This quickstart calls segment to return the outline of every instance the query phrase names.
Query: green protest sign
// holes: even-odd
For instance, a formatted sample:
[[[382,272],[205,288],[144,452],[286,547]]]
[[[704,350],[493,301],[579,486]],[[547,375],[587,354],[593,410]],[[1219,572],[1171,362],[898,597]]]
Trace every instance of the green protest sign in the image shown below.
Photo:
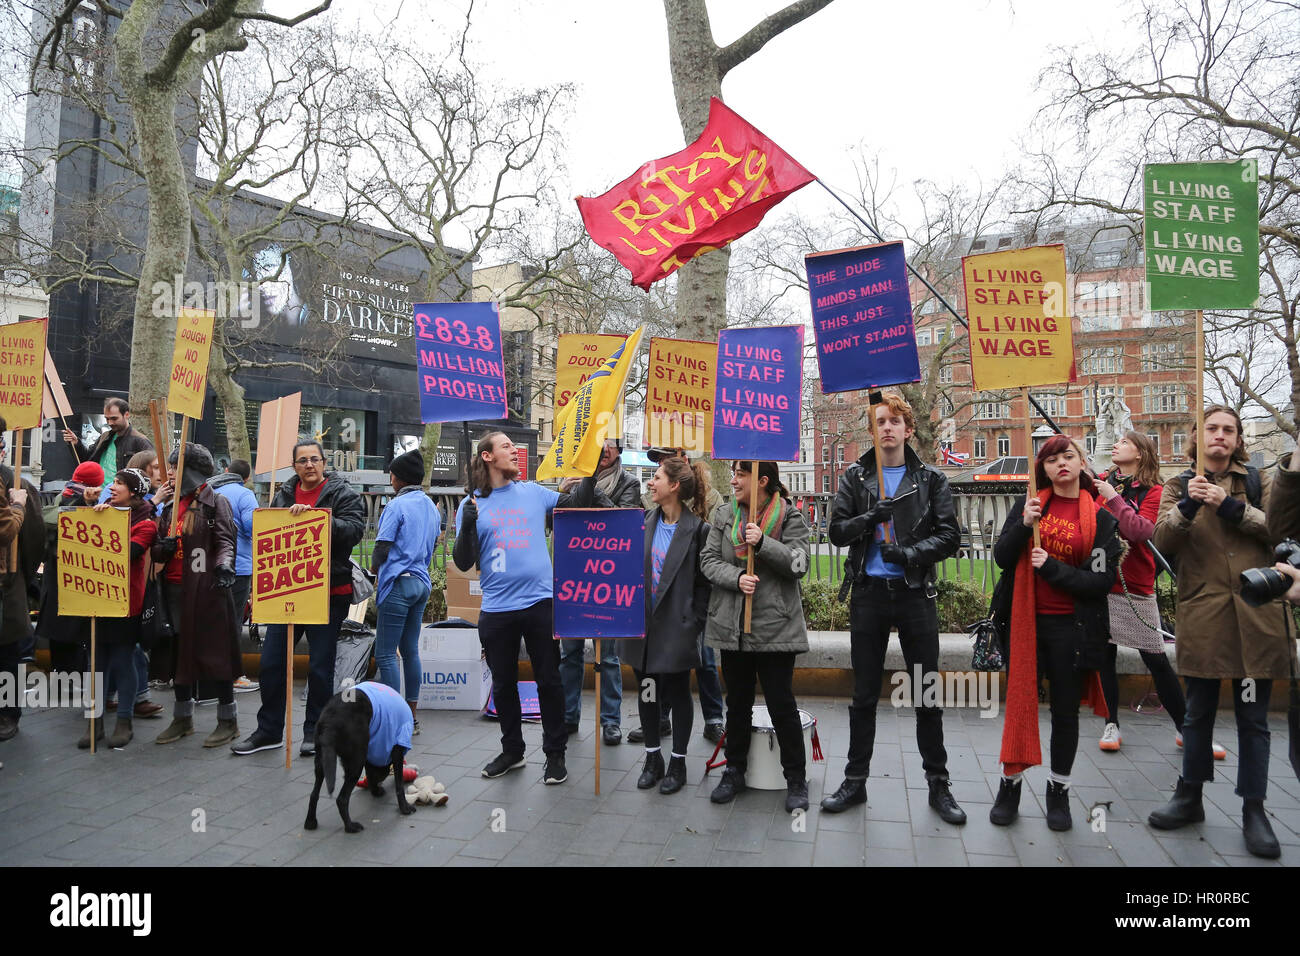
[[[1195,309],[1251,309],[1259,295],[1259,237],[1257,171],[1255,159],[1228,162],[1153,164],[1144,167],[1144,209],[1146,277],[1150,287],[1150,308],[1155,311]]]

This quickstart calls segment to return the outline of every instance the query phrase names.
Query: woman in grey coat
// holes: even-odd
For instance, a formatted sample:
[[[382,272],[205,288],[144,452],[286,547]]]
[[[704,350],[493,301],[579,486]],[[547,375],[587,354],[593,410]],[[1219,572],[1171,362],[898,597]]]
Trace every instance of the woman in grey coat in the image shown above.
[[[795,655],[809,650],[802,606],[800,581],[809,568],[809,527],[801,512],[791,503],[775,462],[759,462],[756,476],[749,461],[737,461],[732,470],[733,502],[715,509],[700,567],[712,584],[705,643],[721,650],[722,674],[727,687],[726,770],[710,798],[715,803],[728,803],[744,788],[756,682],[760,682],[781,751],[782,766],[787,785],[786,811],[808,808],[805,750],[801,723],[792,688]],[[753,595],[752,623],[747,633],[742,625],[746,595]],[[755,548],[755,574],[746,573],[748,548]],[[756,495],[756,524],[747,520],[751,493]]]
[[[646,763],[636,786],[648,790],[658,782],[661,794],[674,794],[686,784],[685,758],[692,728],[693,706],[689,683],[690,671],[701,667],[701,644],[708,611],[710,585],[700,568],[700,554],[709,533],[705,502],[709,489],[708,472],[702,464],[691,465],[682,456],[664,458],[648,484],[653,504],[647,513],[645,527],[646,639],[624,642],[624,658],[632,664],[637,679],[639,712],[645,735]],[[666,769],[660,746],[661,714],[671,712],[673,733],[671,758]]]

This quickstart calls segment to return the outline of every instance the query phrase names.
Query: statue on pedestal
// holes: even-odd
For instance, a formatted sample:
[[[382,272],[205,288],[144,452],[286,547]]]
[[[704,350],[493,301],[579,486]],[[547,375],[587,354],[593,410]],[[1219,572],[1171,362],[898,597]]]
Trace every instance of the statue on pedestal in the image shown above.
[[[1095,422],[1096,442],[1092,458],[1092,465],[1096,474],[1100,475],[1112,468],[1111,452],[1116,441],[1133,428],[1131,411],[1121,396],[1112,394],[1101,397]]]

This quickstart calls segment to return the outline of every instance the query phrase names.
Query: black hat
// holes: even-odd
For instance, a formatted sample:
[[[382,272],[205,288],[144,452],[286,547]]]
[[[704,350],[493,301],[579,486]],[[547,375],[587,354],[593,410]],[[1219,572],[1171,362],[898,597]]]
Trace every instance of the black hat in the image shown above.
[[[133,497],[141,498],[144,494],[150,490],[151,482],[144,472],[138,469],[125,468],[118,471],[115,479],[128,488]]]
[[[189,495],[193,493],[215,473],[215,464],[209,450],[199,443],[187,443],[185,449],[184,471],[181,476],[181,486],[180,491],[182,495]],[[178,459],[178,450],[174,448],[168,460],[170,465],[176,466]]]
[[[658,463],[662,462],[664,459],[674,457],[685,457],[684,451],[678,449],[665,447],[652,447],[646,451],[646,456],[651,462]]]
[[[391,474],[407,485],[417,485],[423,483],[426,471],[423,457],[418,450],[412,450],[394,458],[388,469]]]

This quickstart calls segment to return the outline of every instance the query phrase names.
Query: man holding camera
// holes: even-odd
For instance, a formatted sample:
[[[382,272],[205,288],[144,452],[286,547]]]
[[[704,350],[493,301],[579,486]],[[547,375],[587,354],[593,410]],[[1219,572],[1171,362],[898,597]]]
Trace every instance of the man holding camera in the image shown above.
[[[1291,676],[1296,647],[1287,626],[1287,608],[1274,600],[1256,607],[1243,597],[1239,579],[1243,571],[1274,565],[1266,514],[1274,486],[1270,475],[1247,466],[1240,419],[1235,411],[1218,405],[1206,409],[1203,430],[1194,447],[1194,467],[1165,484],[1153,540],[1160,552],[1176,560],[1178,601],[1176,624],[1177,668],[1186,685],[1183,770],[1170,803],[1150,813],[1149,824],[1156,829],[1173,829],[1205,820],[1201,786],[1214,778],[1211,739],[1222,679],[1231,680],[1238,735],[1239,763],[1235,793],[1243,799],[1243,830],[1248,851],[1269,860],[1280,856],[1280,848],[1264,810],[1269,760],[1268,709],[1273,680]]]
[[[831,544],[850,547],[848,578],[853,582],[850,610],[851,657],[856,685],[850,710],[850,738],[845,779],[837,791],[820,802],[823,810],[836,813],[866,802],[866,784],[873,747],[885,656],[891,628],[897,627],[908,675],[938,672],[939,638],[934,564],[957,552],[961,535],[947,478],[940,470],[923,464],[906,443],[915,431],[912,409],[900,396],[890,393],[873,409],[884,474],[878,476],[874,449],[867,452],[843,474],[834,503],[829,532]],[[912,687],[911,696],[916,709],[917,741],[929,789],[929,803],[948,824],[963,825],[967,819],[950,792],[943,739],[942,708],[924,703],[921,687]]]

